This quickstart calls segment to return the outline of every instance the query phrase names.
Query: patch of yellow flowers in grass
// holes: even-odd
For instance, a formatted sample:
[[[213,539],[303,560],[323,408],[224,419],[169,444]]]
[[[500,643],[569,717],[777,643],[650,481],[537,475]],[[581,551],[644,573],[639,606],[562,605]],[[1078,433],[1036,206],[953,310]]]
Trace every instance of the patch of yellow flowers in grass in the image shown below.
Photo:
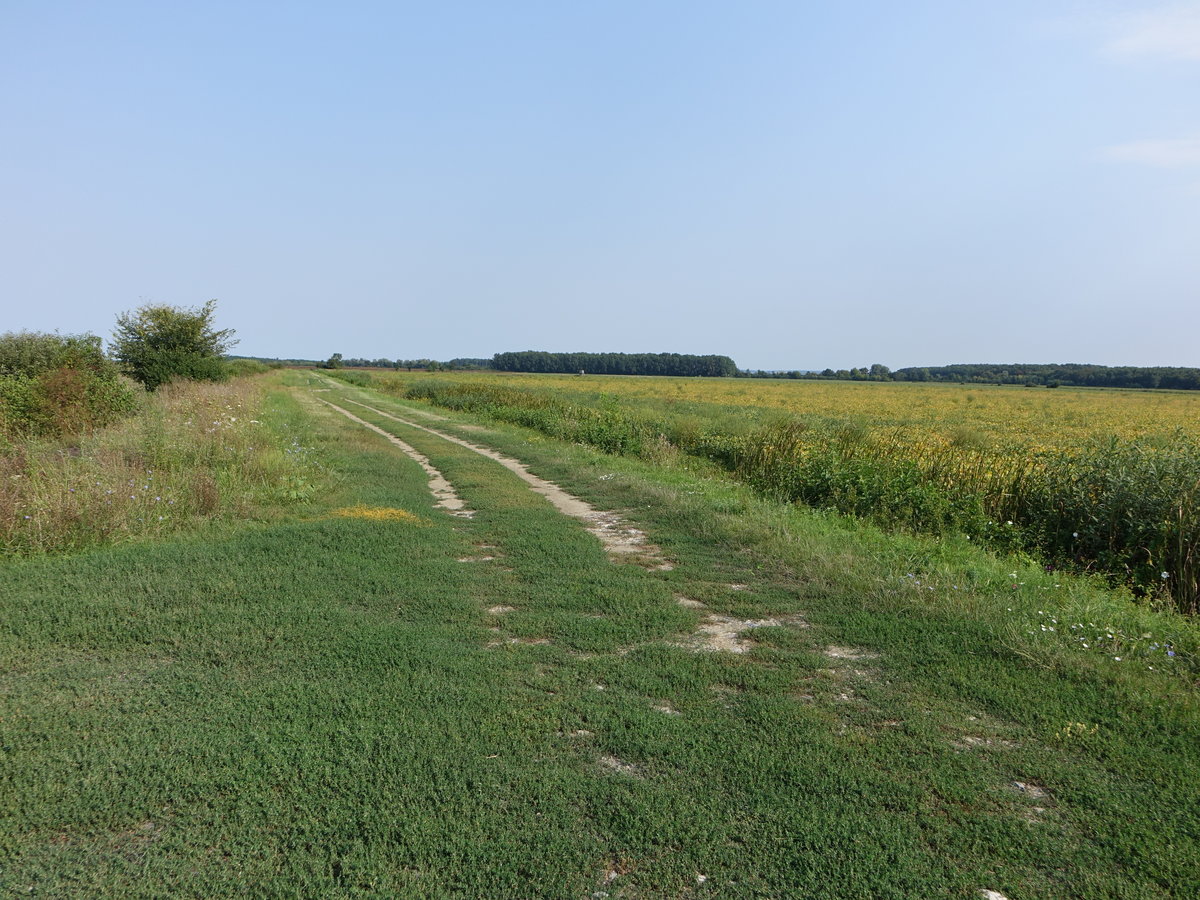
[[[361,504],[349,507],[344,507],[333,510],[331,514],[333,517],[359,519],[380,522],[403,522],[412,524],[423,525],[428,524],[419,517],[412,513],[402,509],[389,507],[372,507]]]

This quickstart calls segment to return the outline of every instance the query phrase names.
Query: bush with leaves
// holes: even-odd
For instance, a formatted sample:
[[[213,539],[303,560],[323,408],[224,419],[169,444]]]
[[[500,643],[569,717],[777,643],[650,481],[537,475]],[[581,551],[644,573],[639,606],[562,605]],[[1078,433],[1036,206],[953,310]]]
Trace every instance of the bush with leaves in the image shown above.
[[[154,304],[144,305],[134,312],[122,313],[118,318],[111,350],[125,372],[151,390],[166,382],[176,379],[223,381],[230,375],[222,357],[236,342],[233,329],[216,330],[213,323],[216,300],[210,300],[198,309]]]
[[[105,356],[100,338],[91,334],[72,335],[20,332],[0,335],[0,434],[10,439],[25,435],[52,435],[75,434],[108,424],[133,410],[135,403],[134,393],[121,378],[117,366]]]

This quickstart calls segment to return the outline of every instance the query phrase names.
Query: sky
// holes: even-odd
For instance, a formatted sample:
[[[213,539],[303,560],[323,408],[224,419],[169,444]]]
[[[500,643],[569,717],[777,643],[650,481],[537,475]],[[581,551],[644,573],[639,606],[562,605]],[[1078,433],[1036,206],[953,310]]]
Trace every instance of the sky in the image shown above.
[[[241,355],[322,359],[329,356],[451,359],[514,350],[727,353],[744,369],[809,369],[1021,361],[1200,367],[1200,4],[1060,0],[803,2],[675,0],[274,3],[0,1],[0,330],[111,334],[117,314],[149,303],[193,307],[217,299],[216,325],[236,329]]]

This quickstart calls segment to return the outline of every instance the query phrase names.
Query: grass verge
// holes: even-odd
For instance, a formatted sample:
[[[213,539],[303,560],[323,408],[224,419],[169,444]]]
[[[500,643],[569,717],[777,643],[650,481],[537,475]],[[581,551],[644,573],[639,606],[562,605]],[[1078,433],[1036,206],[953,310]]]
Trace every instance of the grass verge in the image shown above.
[[[168,385],[144,397],[137,416],[93,432],[59,440],[28,438],[0,453],[0,550],[7,555],[26,555],[69,550],[191,530],[203,523],[267,518],[308,499],[321,487],[325,475],[311,452],[296,402],[279,392],[269,393],[260,381],[241,379],[226,383],[186,382]]]

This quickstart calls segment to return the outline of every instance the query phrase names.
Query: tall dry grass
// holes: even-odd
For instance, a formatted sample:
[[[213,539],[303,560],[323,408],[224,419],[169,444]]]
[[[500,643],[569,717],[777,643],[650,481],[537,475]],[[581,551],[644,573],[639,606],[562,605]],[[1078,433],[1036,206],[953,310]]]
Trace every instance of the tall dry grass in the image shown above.
[[[166,385],[142,399],[142,407],[132,419],[64,441],[29,439],[12,443],[0,457],[0,547],[7,556],[75,549],[190,528],[205,520],[254,516],[309,497],[321,479],[321,472],[295,426],[278,410],[271,410],[264,386],[247,379],[223,383],[188,382]]]

